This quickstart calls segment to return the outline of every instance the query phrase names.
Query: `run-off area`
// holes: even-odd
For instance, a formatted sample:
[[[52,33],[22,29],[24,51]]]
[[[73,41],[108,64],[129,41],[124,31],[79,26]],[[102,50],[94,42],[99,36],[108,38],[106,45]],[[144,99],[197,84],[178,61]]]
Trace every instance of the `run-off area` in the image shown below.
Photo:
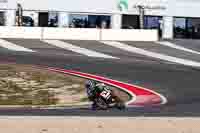
[[[65,74],[66,75],[47,70],[47,69],[29,65],[2,63],[0,65],[0,107],[6,107],[10,106],[17,107],[15,106],[24,107],[31,106],[29,107],[37,106],[35,107],[42,106],[49,107],[53,106],[57,107],[68,106],[76,106],[89,105],[90,103],[87,97],[85,87],[85,83],[87,79],[77,77]],[[130,96],[126,93],[116,88],[111,87],[124,101],[128,101]]]

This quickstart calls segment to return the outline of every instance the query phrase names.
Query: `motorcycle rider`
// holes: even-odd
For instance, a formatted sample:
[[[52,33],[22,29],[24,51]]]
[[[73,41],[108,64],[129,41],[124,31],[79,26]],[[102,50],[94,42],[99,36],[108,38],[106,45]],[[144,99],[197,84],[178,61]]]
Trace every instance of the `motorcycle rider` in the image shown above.
[[[98,105],[98,103],[96,103],[96,99],[95,101],[97,95],[106,90],[107,92],[108,90],[111,91],[112,98],[115,99],[116,103],[115,105],[117,105],[116,107],[119,109],[124,109],[125,107],[124,102],[114,93],[116,92],[112,90],[107,86],[103,83],[99,83],[96,81],[92,80],[88,80],[85,85],[88,97],[89,100],[93,102],[92,105],[92,109],[96,110],[96,109],[100,108],[101,109]]]
[[[98,93],[100,93],[106,89],[110,89],[103,83],[99,83],[93,80],[88,80],[85,85],[87,94],[88,95],[88,99],[93,102],[92,107],[92,109],[96,109],[97,107],[95,100],[97,92]]]

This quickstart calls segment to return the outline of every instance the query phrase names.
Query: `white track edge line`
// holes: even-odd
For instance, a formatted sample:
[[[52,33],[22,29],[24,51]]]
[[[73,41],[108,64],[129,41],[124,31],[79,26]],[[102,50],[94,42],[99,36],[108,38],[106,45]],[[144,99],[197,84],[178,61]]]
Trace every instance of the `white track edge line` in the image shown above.
[[[14,51],[18,51],[31,52],[37,52],[31,49],[20,46],[5,40],[1,39],[0,40],[0,46],[7,49]]]
[[[107,58],[107,59],[111,58],[109,59],[120,59],[116,57],[115,57],[105,54],[91,50],[77,46],[74,45],[69,43],[58,40],[43,40],[43,42],[56,46],[61,48],[75,52],[81,54],[91,57]]]
[[[200,52],[187,48],[186,48],[182,46],[177,45],[177,44],[166,41],[159,41],[154,43],[166,46],[180,50],[191,53],[200,55]]]
[[[145,55],[146,56],[155,58],[167,61],[172,62],[179,64],[186,65],[184,66],[200,67],[200,62],[198,62],[191,60],[179,58],[167,55],[160,53],[153,52],[139,48],[132,46],[130,46],[124,43],[112,41],[101,41],[101,43],[105,43],[104,44],[112,46],[117,48],[122,49],[126,51],[133,52],[131,53],[136,53],[141,55]]]

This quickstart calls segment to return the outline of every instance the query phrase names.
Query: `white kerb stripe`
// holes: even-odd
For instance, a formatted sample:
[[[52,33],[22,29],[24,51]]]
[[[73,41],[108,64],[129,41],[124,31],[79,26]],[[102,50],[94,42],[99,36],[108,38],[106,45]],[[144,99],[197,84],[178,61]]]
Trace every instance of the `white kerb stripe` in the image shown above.
[[[79,47],[66,42],[61,41],[57,40],[43,40],[44,42],[55,46],[58,47],[68,50],[81,54],[91,57],[96,57],[105,58],[120,59],[109,55],[108,55],[94,51],[84,48]]]
[[[31,52],[36,52],[32,50],[21,46],[15,44],[2,39],[0,39],[0,46],[6,48],[10,50],[17,51]]]
[[[189,49],[175,44],[167,41],[157,41],[159,42],[155,42],[155,43],[166,46],[180,50],[188,52],[195,54],[199,54],[200,56],[200,52]]]
[[[140,48],[135,48],[137,47],[130,46],[124,43],[112,41],[101,41],[101,43],[103,43],[107,45],[122,49],[133,53],[137,53],[138,54],[147,56],[163,60],[176,63],[188,66],[199,67],[200,67],[200,62],[198,62],[190,60],[183,59],[175,57],[170,56],[163,54],[153,52],[145,50]]]

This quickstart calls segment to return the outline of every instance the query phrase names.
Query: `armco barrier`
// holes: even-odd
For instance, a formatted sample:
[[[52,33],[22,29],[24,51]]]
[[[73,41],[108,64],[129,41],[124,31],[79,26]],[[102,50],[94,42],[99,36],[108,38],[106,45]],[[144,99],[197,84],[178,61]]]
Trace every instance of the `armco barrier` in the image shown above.
[[[140,30],[132,29],[134,30],[124,29],[90,29],[70,28],[51,28],[31,27],[0,27],[0,38],[15,38],[34,39],[54,39],[83,40],[99,40],[106,41],[104,40],[121,41],[156,41],[159,39],[158,36],[158,31],[156,30]]]
[[[43,39],[62,39],[79,40],[99,40],[100,32],[100,30],[96,29],[90,29],[84,28],[86,29],[76,28],[44,28],[43,37]]]
[[[41,39],[42,34],[41,36],[42,31],[41,33],[42,28],[36,27],[0,27],[0,38],[17,38],[32,39]]]
[[[102,29],[101,36],[101,40],[106,40],[123,41],[157,41],[159,39],[158,35],[158,31],[156,30],[139,30],[135,29],[137,30],[132,29],[134,30],[126,29],[104,29],[103,31]]]

